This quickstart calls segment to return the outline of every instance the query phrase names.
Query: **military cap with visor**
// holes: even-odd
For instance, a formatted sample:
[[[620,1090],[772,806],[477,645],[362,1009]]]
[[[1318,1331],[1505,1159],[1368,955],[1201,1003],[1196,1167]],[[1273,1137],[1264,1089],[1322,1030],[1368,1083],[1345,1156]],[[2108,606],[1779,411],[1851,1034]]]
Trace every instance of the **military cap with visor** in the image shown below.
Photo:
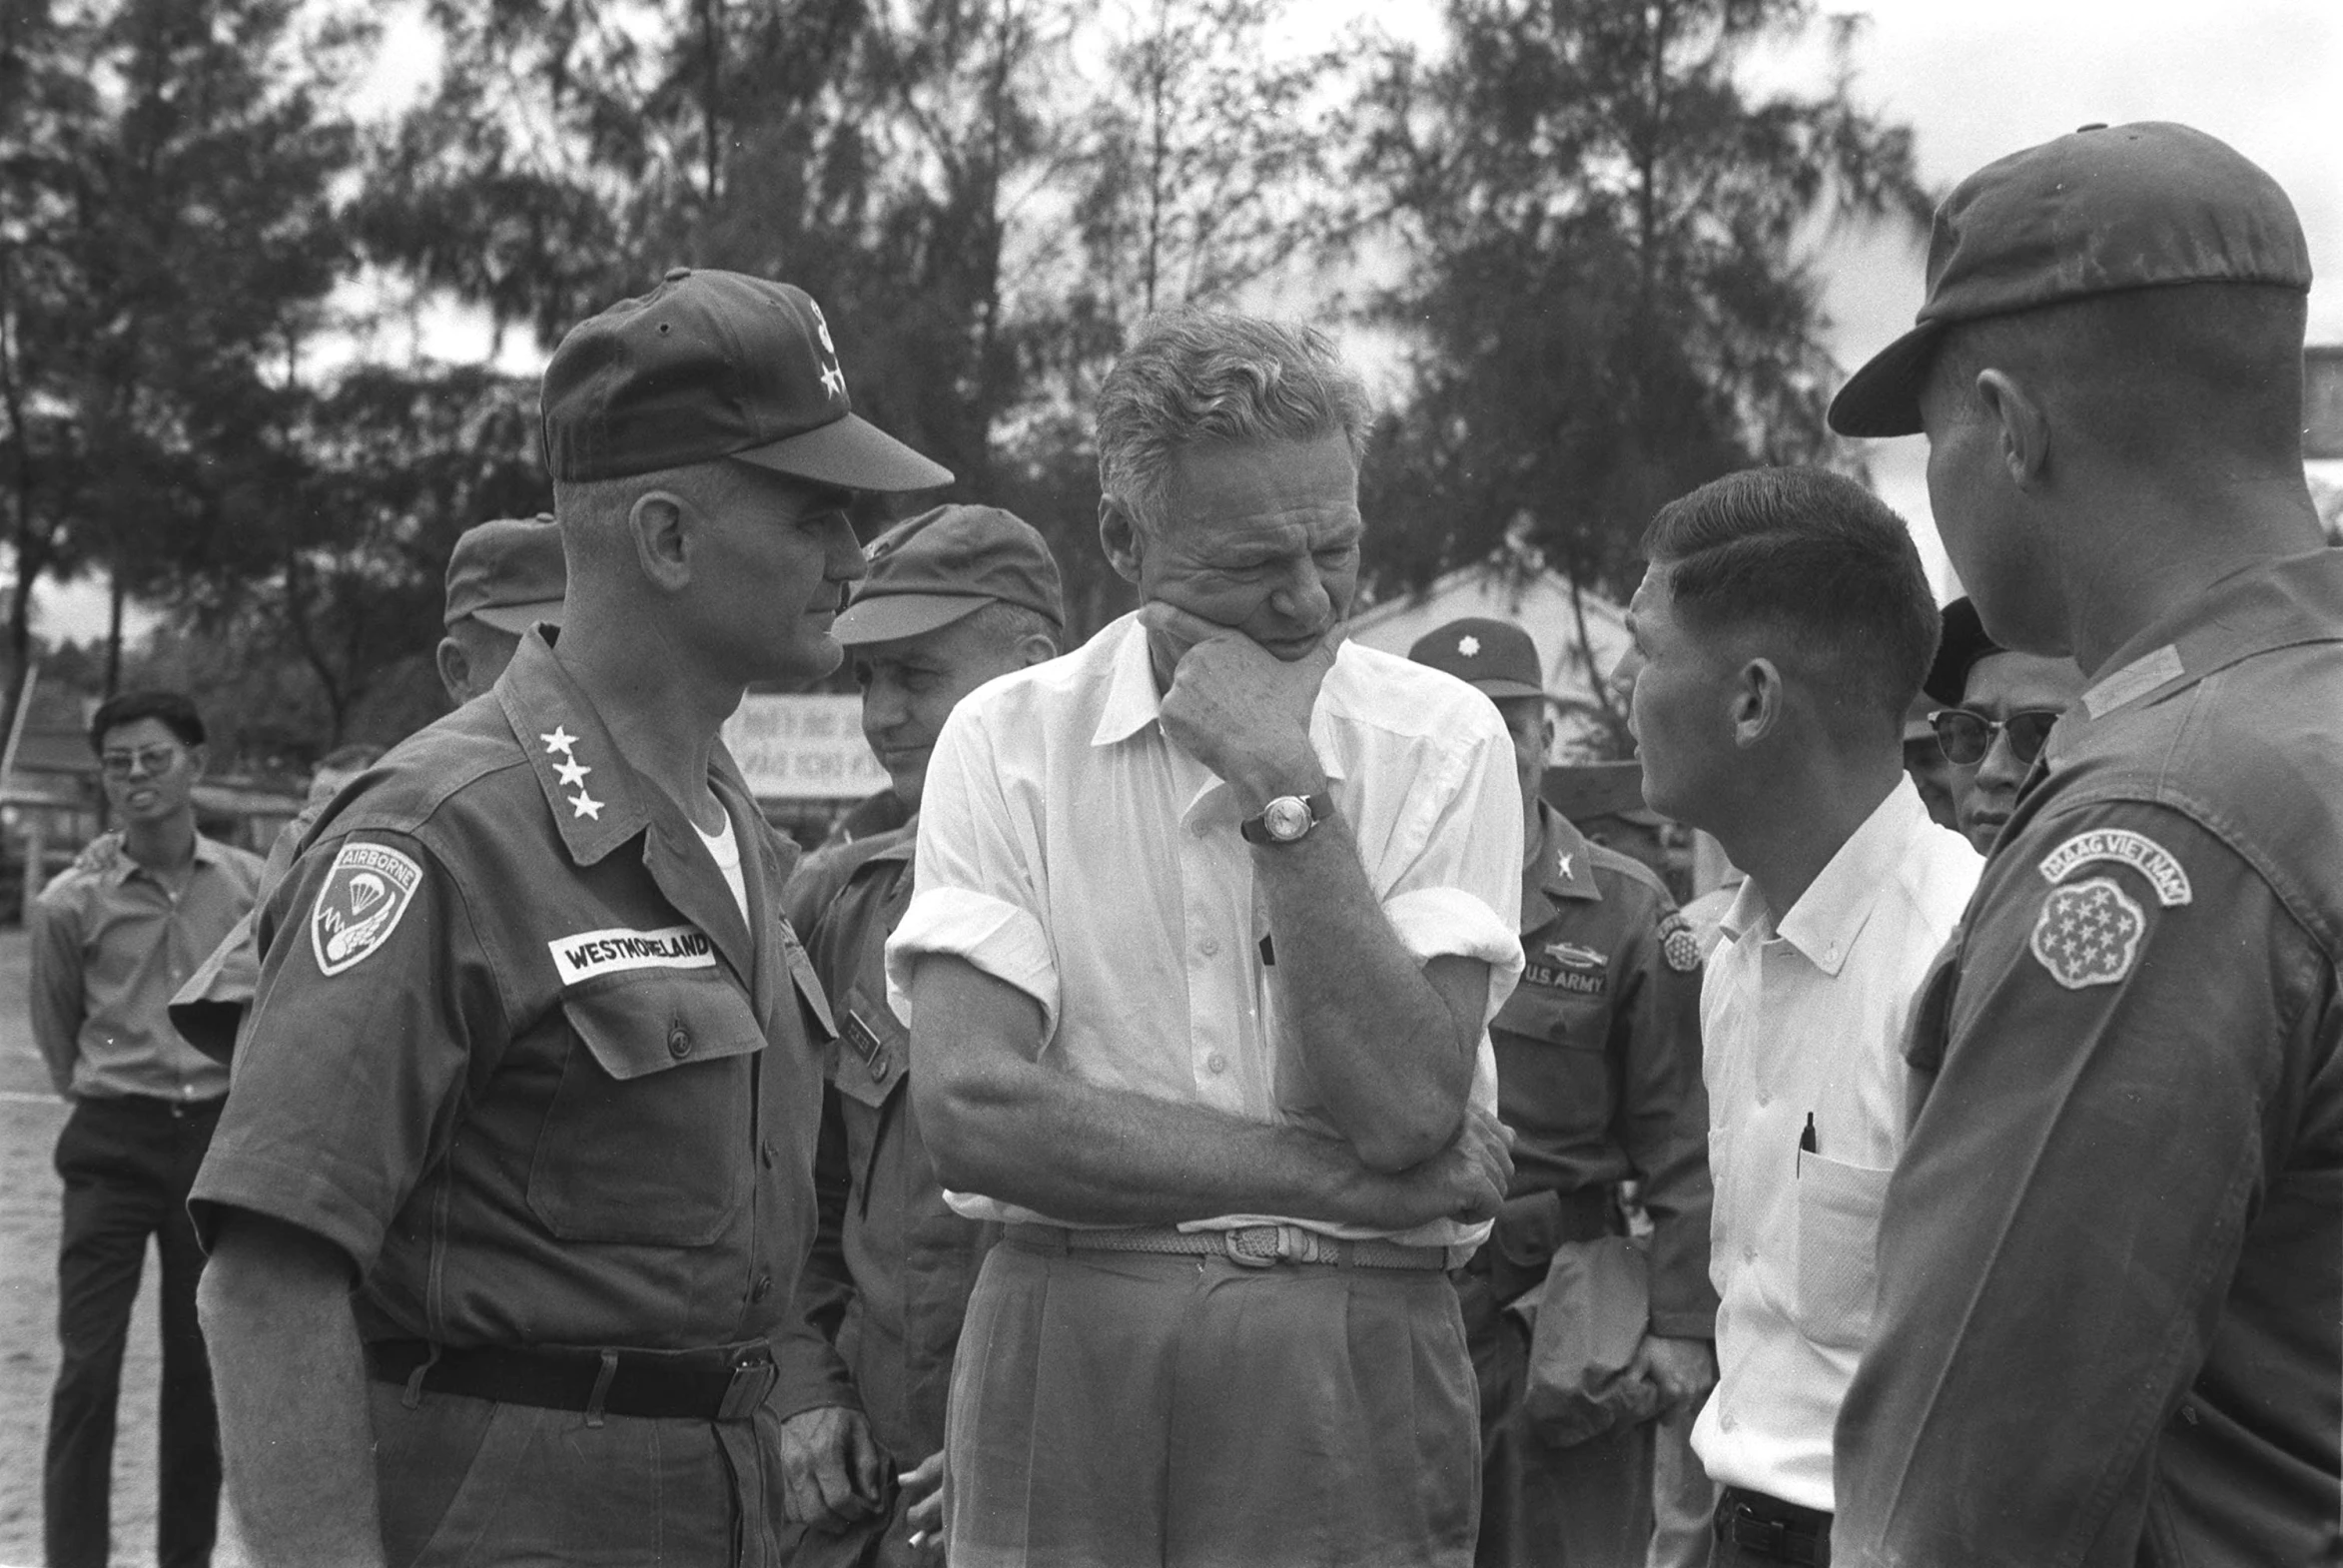
[[[2002,158],[1963,179],[1934,213],[1927,263],[1927,294],[1914,328],[1862,367],[1839,392],[1828,410],[1830,427],[1845,435],[1894,436],[1921,432],[1920,394],[1946,333],[1959,324],[2125,291],[2200,283],[2268,285],[2306,292],[2312,280],[2307,245],[2292,204],[2271,176],[2222,142],[2190,127],[2166,122],[2143,122],[2116,127],[2093,126]]]
[[[1542,672],[1536,646],[1527,631],[1512,622],[1486,617],[1469,617],[1451,621],[1419,638],[1409,649],[1409,660],[1456,676],[1493,699],[1543,696]]]
[[[1008,603],[1037,611],[1062,628],[1064,619],[1060,575],[1053,555],[1039,531],[1012,513],[996,507],[956,504],[936,508],[896,524],[875,538],[865,549],[866,571],[849,604],[832,626],[832,636],[846,646],[891,641],[918,635],[955,622],[992,602]]]
[[[542,396],[544,445],[548,468],[557,482],[618,478],[729,457],[820,484],[858,490],[912,491],[949,483],[951,473],[854,413],[844,373],[823,313],[809,295],[793,286],[725,271],[678,268],[648,295],[618,303],[573,329],[558,346],[545,372]]]
[[[446,568],[443,623],[451,627],[468,616],[509,634],[523,634],[537,621],[560,623],[566,577],[560,530],[552,515],[541,513],[532,518],[499,518],[477,524],[458,537]]]

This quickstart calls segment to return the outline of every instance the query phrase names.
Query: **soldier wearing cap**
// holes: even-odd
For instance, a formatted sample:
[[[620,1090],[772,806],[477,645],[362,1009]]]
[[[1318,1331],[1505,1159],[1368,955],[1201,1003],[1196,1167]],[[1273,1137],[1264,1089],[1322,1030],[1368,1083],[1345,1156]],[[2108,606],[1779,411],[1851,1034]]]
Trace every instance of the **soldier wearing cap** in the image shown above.
[[[945,1403],[969,1290],[998,1227],[962,1217],[948,1207],[915,1115],[906,1029],[886,999],[883,949],[912,896],[917,813],[932,747],[959,700],[989,679],[1055,657],[1064,622],[1057,565],[1039,532],[998,508],[954,504],[908,519],[875,539],[866,551],[867,573],[833,633],[847,648],[862,690],[864,731],[910,820],[903,826],[810,855],[790,885],[787,904],[831,1001],[840,1036],[827,1053],[823,1133],[816,1173],[822,1229],[801,1290],[812,1322],[839,1345],[878,1444],[903,1470],[895,1509],[850,1530],[820,1555],[861,1563],[933,1561],[939,1554]]]
[[[1989,854],[2000,830],[2013,811],[2017,790],[2043,747],[2052,726],[2079,696],[2084,682],[2071,658],[2052,658],[2001,647],[1986,636],[1972,600],[1960,597],[1944,607],[1940,647],[1923,692],[1937,707],[1930,717],[1932,737],[1945,762],[1958,829],[1981,854]]]
[[[446,567],[443,617],[445,633],[435,652],[436,665],[450,701],[459,705],[491,689],[531,627],[540,622],[560,625],[566,577],[560,527],[551,513],[540,513],[531,518],[497,518],[474,525],[458,537]]]
[[[515,653],[522,635],[535,623],[559,625],[565,573],[558,525],[549,513],[529,519],[491,519],[466,530],[457,538],[445,573],[444,634],[434,659],[449,701],[458,706],[490,690]],[[255,909],[246,915],[173,997],[168,1010],[174,1026],[199,1052],[227,1061],[258,982],[260,961],[253,928],[258,912],[287,874],[312,825],[341,790],[381,758],[380,747],[346,747],[321,762],[304,808],[279,834],[264,865]]]
[[[2343,1460],[2343,555],[2324,546],[2299,455],[2308,257],[2290,202],[2268,175],[2218,140],[2177,124],[2091,128],[2009,156],[1963,179],[1937,213],[1921,325],[1857,373],[1831,406],[1833,426],[1852,435],[1927,434],[1935,518],[1988,635],[2001,646],[2076,661],[2087,682],[2023,787],[1909,1048],[1919,1101],[1906,1155],[1886,1192],[1873,1337],[1841,1416],[1836,1556],[1843,1565],[2338,1563]]]
[[[815,1220],[810,1168],[831,1015],[795,936],[773,911],[790,864],[716,735],[749,681],[818,675],[842,657],[829,628],[863,562],[843,507],[851,491],[925,489],[950,475],[853,415],[834,344],[816,304],[795,288],[722,272],[681,272],[571,331],[546,369],[544,436],[568,570],[563,626],[527,631],[493,691],[411,737],[331,805],[260,921],[263,974],[224,1126],[194,1189],[193,1210],[213,1250],[203,1301],[220,1381],[230,1486],[256,1563],[777,1562],[788,1523],[836,1524],[883,1505],[884,1476],[838,1393],[844,1374],[792,1307]],[[843,1448],[853,1461],[842,1478],[809,1462]]]
[[[1632,1176],[1654,1220],[1649,1318],[1627,1379],[1648,1381],[1670,1407],[1694,1407],[1714,1383],[1714,1294],[1708,1280],[1709,1185],[1698,1014],[1700,958],[1694,939],[1659,878],[1637,860],[1589,842],[1539,795],[1553,730],[1536,647],[1525,629],[1503,620],[1467,617],[1431,631],[1409,648],[1410,659],[1461,678],[1494,700],[1512,738],[1524,814],[1521,938],[1527,968],[1490,1028],[1498,1066],[1500,1120],[1515,1135],[1513,1182],[1490,1239],[1456,1275],[1481,1395],[1483,1491],[1476,1561],[1488,1568],[1525,1564],[1617,1565],[1640,1560],[1652,1531],[1654,1429],[1651,1420],[1627,1420],[1566,1446],[1540,1435],[1524,1408],[1529,1333],[1510,1305],[1543,1285],[1558,1247],[1624,1231],[1615,1188]]]

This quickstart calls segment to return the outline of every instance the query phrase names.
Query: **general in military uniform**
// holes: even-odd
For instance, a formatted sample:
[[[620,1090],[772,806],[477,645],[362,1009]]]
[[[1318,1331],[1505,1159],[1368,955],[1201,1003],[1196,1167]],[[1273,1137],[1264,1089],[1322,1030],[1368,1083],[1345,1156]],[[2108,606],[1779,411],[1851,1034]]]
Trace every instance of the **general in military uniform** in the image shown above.
[[[807,1496],[805,1453],[844,1446],[830,1349],[792,1325],[796,1279],[814,1227],[811,1164],[831,1015],[776,902],[790,865],[716,734],[748,681],[821,673],[842,656],[828,629],[862,560],[842,505],[853,488],[924,488],[947,473],[851,415],[828,326],[802,291],[729,273],[681,273],[571,332],[545,373],[545,441],[570,573],[560,641],[531,630],[492,692],[407,740],[321,819],[262,920],[263,976],[222,1130],[193,1192],[196,1215],[215,1252],[205,1282],[233,1497],[259,1563],[641,1561],[700,1564],[777,1562],[783,1519],[836,1521],[883,1504],[877,1466],[861,1453],[851,1494]]]
[[[940,1555],[942,1456],[947,1395],[969,1293],[998,1226],[962,1217],[949,1208],[922,1136],[910,1083],[907,1030],[887,1001],[883,950],[911,899],[917,816],[931,748],[958,700],[988,680],[1055,656],[1063,622],[1058,567],[1039,532],[1001,509],[954,504],[908,519],[872,541],[867,574],[833,632],[849,651],[862,692],[864,735],[891,775],[893,795],[912,816],[905,825],[810,855],[789,887],[789,908],[833,1005],[839,1033],[825,1054],[826,1095],[816,1177],[821,1229],[801,1290],[811,1322],[838,1345],[876,1442],[904,1471],[894,1509],[834,1535],[808,1534],[796,1562],[913,1563]]]
[[[1847,434],[1928,433],[1932,502],[1950,554],[1997,644],[2076,660],[2089,682],[2020,793],[1971,906],[1959,954],[1934,986],[1910,1051],[1923,1096],[1882,1219],[1876,1328],[1839,1425],[1836,1557],[1845,1566],[2343,1563],[2343,552],[2325,548],[2299,456],[2307,253],[2289,201],[2264,172],[2215,139],[2176,124],[2086,129],[2005,158],[1962,180],[1937,214],[1920,325],[1852,379],[1831,411]]]
[[[1506,621],[1469,617],[1431,631],[1410,649],[1410,659],[1458,676],[1495,700],[1513,738],[1525,816],[1521,928],[1523,980],[1490,1025],[1498,1067],[1500,1120],[1515,1134],[1513,1182],[1490,1239],[1456,1275],[1480,1389],[1484,1479],[1477,1561],[1480,1565],[1639,1563],[1652,1532],[1653,1417],[1659,1404],[1695,1405],[1714,1380],[1714,1295],[1707,1276],[1711,1193],[1699,1026],[1700,953],[1692,933],[1656,875],[1636,860],[1588,841],[1538,794],[1552,732],[1536,647],[1525,630]],[[1565,1443],[1540,1430],[1527,1407],[1529,1327],[1517,1303],[1538,1299],[1557,1249],[1623,1231],[1618,1184],[1632,1176],[1653,1218],[1648,1322],[1626,1382],[1648,1384],[1639,1407],[1614,1412],[1609,1429]],[[1533,1310],[1576,1311],[1577,1303],[1554,1299]]]

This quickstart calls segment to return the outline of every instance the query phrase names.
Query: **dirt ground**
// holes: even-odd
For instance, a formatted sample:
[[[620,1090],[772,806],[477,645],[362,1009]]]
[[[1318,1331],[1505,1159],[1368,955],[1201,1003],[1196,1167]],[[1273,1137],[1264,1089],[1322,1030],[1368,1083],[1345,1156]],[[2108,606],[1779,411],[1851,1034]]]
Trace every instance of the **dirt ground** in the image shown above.
[[[27,1568],[41,1561],[41,1469],[48,1400],[56,1362],[55,1299],[59,1187],[50,1157],[67,1109],[52,1093],[26,1024],[27,948],[22,930],[0,931],[0,1568]],[[156,1561],[154,1459],[159,1351],[156,1324],[156,1271],[151,1251],[127,1354],[115,1460],[112,1527],[115,1565],[151,1565]],[[231,1547],[215,1559],[224,1568],[241,1556]]]

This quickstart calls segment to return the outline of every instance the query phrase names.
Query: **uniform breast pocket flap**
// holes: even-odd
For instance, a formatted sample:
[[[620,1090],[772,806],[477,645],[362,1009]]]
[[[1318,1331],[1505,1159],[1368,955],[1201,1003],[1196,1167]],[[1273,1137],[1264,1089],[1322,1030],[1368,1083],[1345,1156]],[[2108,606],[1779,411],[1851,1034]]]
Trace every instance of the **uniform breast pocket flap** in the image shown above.
[[[561,1009],[573,1037],[533,1155],[527,1188],[529,1205],[550,1232],[564,1240],[699,1246],[716,1240],[739,1203],[752,1166],[750,1060],[766,1043],[748,999],[720,978],[657,976],[627,979],[565,998]]]
[[[840,1093],[873,1109],[881,1108],[903,1078],[908,1062],[908,1034],[883,1003],[875,1001],[861,984],[850,987],[837,1014],[839,1044],[835,1056],[836,1068],[832,1080]]]
[[[1849,1165],[1804,1152],[1799,1155],[1797,1189],[1798,1248],[1797,1255],[1798,1314],[1802,1328],[1819,1343],[1842,1348],[1860,1348],[1868,1336],[1876,1289],[1876,1249],[1881,1212],[1892,1172]]]

